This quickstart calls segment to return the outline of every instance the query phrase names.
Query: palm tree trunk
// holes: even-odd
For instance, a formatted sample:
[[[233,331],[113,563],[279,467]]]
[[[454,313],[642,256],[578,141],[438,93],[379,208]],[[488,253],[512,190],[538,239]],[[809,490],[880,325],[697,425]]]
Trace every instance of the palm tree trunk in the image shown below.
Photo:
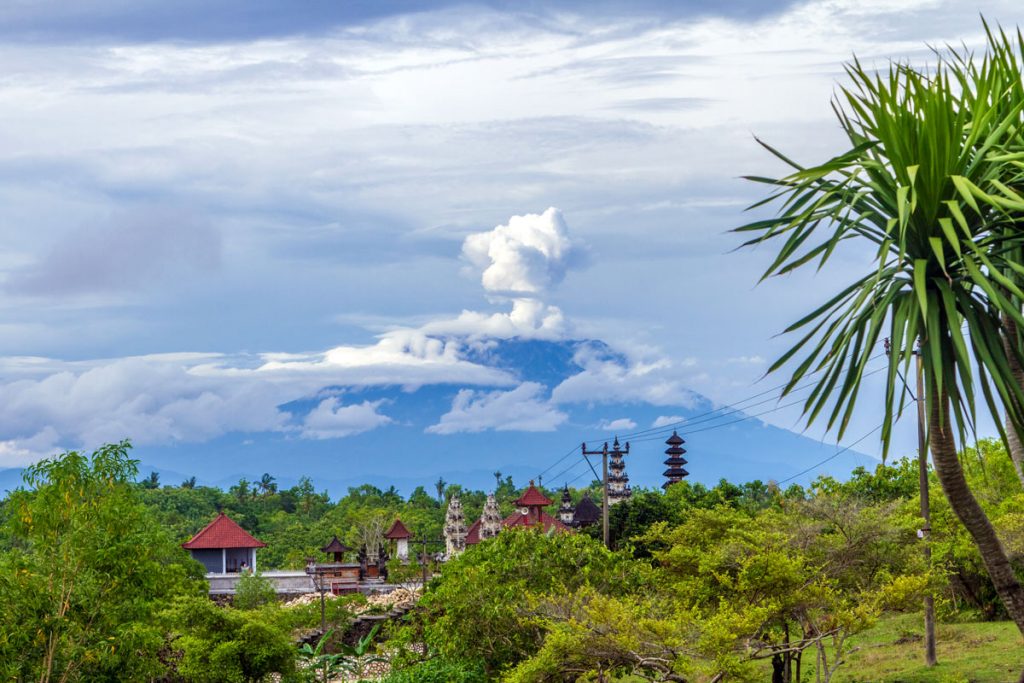
[[[931,406],[929,418],[929,438],[935,471],[951,508],[970,534],[982,558],[993,584],[1007,612],[1024,635],[1024,589],[1018,581],[1004,549],[992,525],[969,488],[958,456],[950,418],[949,396],[945,391],[937,393],[933,381],[930,387],[932,395],[936,397]]]
[[[1016,323],[1004,313],[1001,317],[1002,327],[1002,338],[1007,360],[1016,383],[1024,390],[1024,369],[1019,362],[1017,345],[1018,331]],[[1005,426],[1010,456],[1020,481],[1024,486],[1024,439],[1007,416]]]

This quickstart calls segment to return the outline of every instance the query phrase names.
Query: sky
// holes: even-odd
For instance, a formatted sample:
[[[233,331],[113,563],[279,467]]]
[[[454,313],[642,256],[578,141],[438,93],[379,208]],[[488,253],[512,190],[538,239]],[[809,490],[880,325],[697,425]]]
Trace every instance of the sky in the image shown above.
[[[734,251],[740,240],[728,231],[753,217],[743,209],[763,195],[741,175],[783,173],[755,136],[802,160],[818,161],[845,149],[830,104],[851,56],[883,68],[891,58],[927,64],[930,45],[982,43],[980,14],[1011,27],[1022,20],[1018,3],[856,0],[676,2],[177,2],[97,0],[70,4],[53,1],[0,3],[0,349],[0,467],[20,467],[55,452],[130,437],[144,463],[151,452],[169,469],[175,457],[223,458],[225,471],[245,471],[244,445],[332,446],[340,454],[357,434],[364,454],[337,455],[358,474],[375,435],[401,426],[389,398],[362,398],[344,389],[449,387],[419,430],[446,469],[478,467],[477,445],[445,448],[461,434],[562,432],[569,448],[587,433],[648,428],[628,413],[628,406],[659,406],[667,419],[705,400],[719,407],[764,391],[782,379],[761,376],[790,340],[779,332],[869,265],[866,253],[849,246],[827,270],[758,284],[769,250]],[[527,372],[482,361],[473,351],[511,338],[555,341],[600,340],[619,354],[614,364],[581,355],[578,375],[549,383],[527,380]],[[869,383],[845,445],[867,434],[880,421],[880,385]],[[592,405],[600,392],[613,392],[617,411],[579,425],[571,407]],[[803,431],[795,407],[762,416],[769,425]],[[916,433],[909,423],[896,436],[897,450],[912,450]],[[514,456],[497,454],[482,466],[499,466]],[[537,465],[562,453],[532,453]],[[806,435],[836,443],[815,426]],[[870,439],[857,450],[878,455]]]

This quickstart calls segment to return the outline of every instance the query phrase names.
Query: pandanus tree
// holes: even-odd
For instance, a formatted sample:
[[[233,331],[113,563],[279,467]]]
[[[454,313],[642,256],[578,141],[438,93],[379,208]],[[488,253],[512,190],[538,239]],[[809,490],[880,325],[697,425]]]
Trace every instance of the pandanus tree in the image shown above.
[[[1003,31],[993,32],[986,22],[985,26],[989,49],[988,58],[979,62],[971,59],[969,53],[952,52],[949,57],[954,66],[952,71],[964,93],[974,97],[989,98],[983,106],[1002,111],[1003,116],[995,116],[994,119],[1011,118],[1011,125],[1007,130],[1006,155],[1001,158],[1006,162],[1007,177],[1003,184],[1019,191],[1024,183],[1019,154],[1024,148],[1024,139],[1021,132],[1024,120],[1019,104],[1024,101],[1024,81],[1022,77],[1024,38],[1019,30],[1012,37]],[[1015,382],[1024,388],[1024,368],[1017,358],[1024,346],[1024,334],[1011,315],[1002,314],[1003,343],[1007,346],[1007,359]],[[1008,451],[1019,479],[1024,485],[1024,436],[1008,417],[1005,426]],[[989,217],[992,222],[1000,224],[1009,233],[1017,232],[1024,221],[1024,215],[1018,206],[1003,206]],[[1024,249],[1014,245],[1012,253],[1005,253],[1006,261],[1012,264],[1024,264]],[[1024,279],[1018,269],[1010,267],[1003,272],[1004,277],[1014,280],[1019,287],[1024,287]],[[1002,292],[1018,311],[1024,303],[1010,290],[1003,287]],[[974,83],[988,83],[989,87],[981,89],[974,87]]]
[[[781,246],[761,279],[792,272],[812,263],[823,269],[839,248],[860,248],[871,261],[864,274],[785,330],[801,336],[772,366],[770,371],[791,368],[784,394],[809,382],[813,387],[803,407],[808,424],[822,418],[840,439],[849,425],[867,369],[886,337],[890,338],[881,439],[887,453],[894,422],[905,405],[902,381],[919,351],[926,387],[927,434],[935,471],[950,505],[972,537],[1008,613],[1024,633],[1024,594],[996,532],[966,482],[957,451],[974,427],[979,408],[1024,434],[1024,394],[1013,367],[1022,364],[1020,343],[1004,343],[1004,320],[1024,329],[1021,308],[1024,268],[1018,259],[1024,236],[1013,216],[1024,215],[1024,198],[1011,180],[1024,157],[1015,148],[1024,102],[990,53],[979,59],[965,52],[941,60],[926,72],[895,63],[878,73],[855,61],[845,68],[852,84],[840,89],[832,106],[851,145],[847,151],[817,166],[802,166],[768,145],[763,145],[793,170],[782,178],[752,177],[774,189],[757,205],[777,205],[776,217],[752,222],[736,230],[753,235],[743,246],[773,242]]]

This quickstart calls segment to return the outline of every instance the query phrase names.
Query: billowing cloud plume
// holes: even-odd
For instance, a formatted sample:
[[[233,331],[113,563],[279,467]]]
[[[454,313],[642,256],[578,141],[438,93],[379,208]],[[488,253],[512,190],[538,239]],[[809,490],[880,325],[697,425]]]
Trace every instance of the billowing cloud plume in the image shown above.
[[[303,423],[302,434],[303,438],[324,439],[340,438],[365,432],[391,423],[393,419],[377,411],[384,401],[364,401],[358,404],[342,405],[337,397],[330,397],[320,402],[318,406],[306,416]]]
[[[512,217],[506,225],[500,225],[490,231],[469,235],[463,243],[463,254],[469,261],[482,270],[482,284],[487,291],[496,294],[536,296],[542,294],[563,279],[576,254],[576,250],[569,238],[566,224],[559,209],[551,207],[541,214],[529,214]]]
[[[533,382],[526,382],[511,391],[498,391],[486,392],[467,389],[460,390],[453,401],[451,410],[442,416],[439,423],[427,428],[426,432],[438,434],[450,434],[462,432],[478,432],[492,429],[498,431],[553,431],[569,418],[544,398],[544,386]]]

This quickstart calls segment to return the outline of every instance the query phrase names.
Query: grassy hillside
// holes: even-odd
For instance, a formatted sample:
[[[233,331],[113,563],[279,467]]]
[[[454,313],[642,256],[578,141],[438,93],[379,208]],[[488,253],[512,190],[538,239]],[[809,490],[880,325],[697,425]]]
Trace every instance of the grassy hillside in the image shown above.
[[[940,624],[937,629],[938,666],[929,669],[923,665],[922,615],[902,615],[882,620],[873,628],[850,640],[857,650],[849,655],[834,679],[839,683],[1009,683],[1017,680],[1024,665],[1024,649],[1021,637],[1013,622],[989,622],[950,624]],[[808,651],[811,663],[814,655]]]

